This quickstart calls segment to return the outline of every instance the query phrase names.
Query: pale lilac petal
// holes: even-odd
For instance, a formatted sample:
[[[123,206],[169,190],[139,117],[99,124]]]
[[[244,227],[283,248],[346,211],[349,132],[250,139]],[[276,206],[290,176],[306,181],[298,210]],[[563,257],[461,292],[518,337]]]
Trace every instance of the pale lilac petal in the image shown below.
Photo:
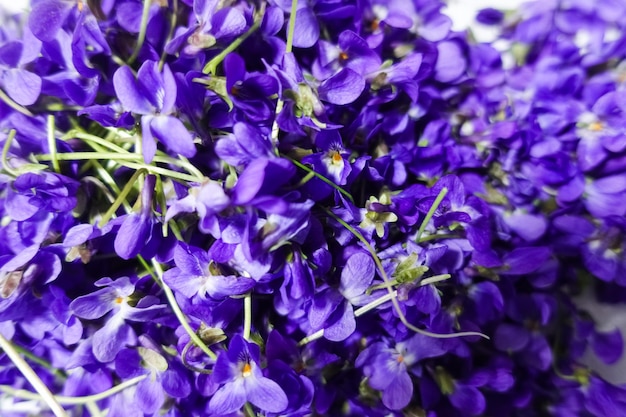
[[[123,318],[119,316],[114,316],[106,322],[104,327],[96,331],[93,337],[93,352],[95,357],[101,362],[109,362],[115,359],[117,353],[128,345],[134,345],[136,341],[136,336],[132,328],[124,322]]]

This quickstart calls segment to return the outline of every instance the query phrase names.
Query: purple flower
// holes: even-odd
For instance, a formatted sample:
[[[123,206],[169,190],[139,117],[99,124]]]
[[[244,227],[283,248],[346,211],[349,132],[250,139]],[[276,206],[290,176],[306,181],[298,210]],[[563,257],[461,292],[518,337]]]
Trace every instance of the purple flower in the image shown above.
[[[215,382],[222,385],[208,402],[208,412],[212,415],[221,416],[240,410],[246,402],[250,402],[261,410],[272,413],[278,413],[286,409],[288,405],[288,399],[285,393],[276,382],[264,376],[260,366],[260,350],[258,345],[247,342],[239,335],[235,335],[231,340],[228,351],[220,353],[214,368],[213,378]]]
[[[70,309],[76,316],[90,320],[98,319],[108,314],[105,325],[95,332],[93,338],[93,353],[100,362],[109,362],[114,360],[119,351],[127,345],[133,346],[136,342],[137,337],[133,329],[126,321],[133,321],[144,322],[150,320],[162,311],[165,306],[155,304],[158,300],[152,296],[147,296],[138,301],[134,307],[129,304],[135,291],[135,286],[128,277],[122,277],[115,280],[108,278],[103,278],[97,281],[95,285],[102,288],[90,294],[78,297],[71,302]]]
[[[172,115],[176,99],[177,89],[175,79],[168,65],[164,65],[162,72],[158,68],[158,62],[152,61],[145,61],[137,73],[136,79],[130,68],[125,66],[118,69],[113,76],[113,81],[116,93],[125,110],[141,115],[142,139],[142,151],[146,162],[151,162],[156,152],[156,141],[162,142],[171,150],[186,157],[191,157],[195,155],[196,151],[193,141],[193,137],[181,121]]]
[[[208,297],[219,300],[229,296],[244,294],[253,288],[256,283],[253,279],[222,274],[219,265],[210,261],[206,251],[179,243],[174,252],[174,259],[177,267],[167,271],[164,276],[164,281],[175,290],[187,297],[198,295],[202,300]]]

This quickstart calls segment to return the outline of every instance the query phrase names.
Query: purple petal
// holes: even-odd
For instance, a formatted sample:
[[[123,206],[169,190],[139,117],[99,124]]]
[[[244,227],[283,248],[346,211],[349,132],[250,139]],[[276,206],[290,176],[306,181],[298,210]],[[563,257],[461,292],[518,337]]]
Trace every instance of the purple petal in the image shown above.
[[[533,241],[539,239],[545,232],[547,228],[547,223],[545,217],[542,215],[537,215],[521,213],[517,213],[509,216],[504,216],[505,223],[522,238],[527,241]]]
[[[334,311],[329,320],[330,321],[337,317],[336,321],[331,325],[325,328],[324,329],[324,337],[329,340],[334,341],[342,341],[348,338],[356,329],[356,322],[352,305],[347,302],[343,302],[341,306]]]
[[[196,153],[196,149],[193,141],[193,137],[180,120],[174,117],[161,115],[162,116],[156,116],[150,120],[150,129],[152,136],[162,142],[172,151],[186,157],[193,157]]]
[[[450,401],[458,410],[462,410],[464,414],[472,416],[480,414],[484,412],[486,405],[485,399],[482,393],[475,387],[464,385],[457,385],[456,389],[450,396]]]
[[[222,416],[227,415],[241,409],[247,400],[243,381],[242,379],[238,379],[233,382],[228,383],[221,387],[213,396],[209,401],[208,410],[210,414],[217,416]]]
[[[153,112],[153,107],[149,100],[145,95],[134,76],[131,69],[127,66],[123,66],[116,71],[113,77],[113,82],[116,94],[124,109],[139,114],[149,114]]]
[[[529,343],[530,337],[527,331],[521,327],[509,324],[500,324],[496,330],[494,336],[494,343],[496,348],[502,351],[516,352],[526,347]]]
[[[45,0],[35,4],[29,16],[29,28],[36,37],[42,41],[50,41],[54,40],[57,34],[71,9],[71,3],[62,1],[52,0]]]
[[[374,262],[370,256],[361,252],[357,252],[349,258],[341,274],[340,292],[349,300],[355,297],[362,295],[371,284],[374,277],[375,271]]]
[[[307,7],[304,7],[296,11],[296,18],[293,42],[293,46],[301,48],[308,48],[314,45],[319,38],[320,32],[319,24],[315,15],[312,10]]]
[[[382,400],[385,406],[392,410],[401,410],[409,404],[413,394],[413,384],[407,371],[395,373],[395,377],[388,388],[383,391]]]
[[[192,388],[188,378],[183,370],[172,364],[170,364],[170,368],[164,372],[161,378],[161,383],[165,392],[169,395],[175,398],[185,398],[189,396],[192,390]]]
[[[72,301],[69,307],[72,312],[77,316],[89,320],[93,320],[101,317],[113,309],[114,301],[118,296],[114,288],[103,288],[85,296],[81,296]]]
[[[227,37],[235,37],[243,33],[246,28],[246,19],[240,11],[231,7],[226,7],[217,11],[211,20],[213,34],[217,39]]]
[[[116,253],[123,259],[129,259],[133,258],[139,254],[146,244],[150,237],[152,229],[152,223],[148,217],[137,213],[130,213],[124,220],[115,238],[114,245]]]
[[[117,315],[109,319],[102,328],[95,332],[93,339],[93,352],[95,357],[101,362],[109,362],[115,359],[116,354],[128,345],[134,345],[136,341],[136,336],[132,328],[126,324],[121,316]]]
[[[23,69],[14,68],[7,71],[4,76],[3,83],[7,93],[14,101],[23,106],[28,106],[33,104],[37,99],[41,91],[42,81],[39,76]]]
[[[623,340],[621,332],[618,328],[610,332],[595,333],[592,339],[592,347],[595,354],[605,363],[609,365],[615,363],[622,357],[623,349]]]
[[[244,381],[248,400],[254,405],[265,411],[273,413],[278,413],[286,409],[288,405],[288,399],[285,393],[277,383],[268,378],[262,377],[258,378],[251,377],[244,379]]]
[[[150,377],[143,380],[137,385],[135,397],[138,404],[145,413],[151,414],[157,411],[163,403],[165,397],[161,385]]]
[[[348,68],[344,68],[338,73],[323,82],[319,87],[318,92],[321,99],[337,105],[345,105],[354,102],[361,94],[365,87],[365,79],[354,71]]]
[[[552,254],[550,248],[544,247],[525,247],[515,249],[504,257],[503,261],[506,269],[500,273],[510,275],[524,275],[535,271],[541,267],[549,259]]]
[[[204,287],[209,295],[213,298],[220,299],[234,295],[240,295],[245,293],[252,289],[255,285],[256,281],[250,278],[230,276],[221,276],[218,275],[214,276],[205,277],[206,282],[205,282]]]
[[[435,78],[439,81],[445,83],[452,82],[461,76],[465,71],[467,64],[460,47],[455,41],[444,41],[437,44],[438,56],[435,68]]]

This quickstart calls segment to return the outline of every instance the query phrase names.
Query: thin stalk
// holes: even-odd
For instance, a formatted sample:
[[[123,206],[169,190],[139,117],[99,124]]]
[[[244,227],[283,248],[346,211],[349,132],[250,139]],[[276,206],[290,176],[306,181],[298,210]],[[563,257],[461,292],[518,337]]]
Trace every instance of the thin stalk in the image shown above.
[[[232,42],[216,56],[214,57],[204,66],[203,71],[204,74],[215,74],[217,67],[224,59],[227,55],[235,50],[251,35],[259,28],[262,22],[265,11],[265,2],[262,2],[259,10],[252,25],[247,31]]]
[[[451,274],[440,274],[442,275],[437,275],[430,277],[427,278],[420,281],[420,285],[423,286],[430,284],[432,284],[446,280],[451,278]]]
[[[41,399],[45,402],[56,417],[69,417],[65,411],[54,396],[28,363],[23,359],[8,340],[0,333],[0,347],[5,353],[26,379],[40,395]]]
[[[447,195],[448,191],[447,187],[443,187],[437,196],[435,200],[427,213],[427,214],[420,226],[418,230],[416,238],[416,242],[419,243],[422,235],[433,216],[435,212],[445,197]]]
[[[18,177],[18,173],[9,166],[8,162],[8,153],[10,149],[12,143],[16,135],[16,129],[11,129],[4,144],[1,157],[2,168],[9,174],[14,177]]]
[[[34,117],[34,116],[30,111],[13,100],[1,89],[0,90],[0,100],[1,100],[10,107],[18,112],[30,117]]]
[[[59,369],[53,367],[51,363],[40,357],[34,354],[28,350],[12,342],[9,342],[18,353],[20,353],[28,359],[37,364],[47,369],[56,376],[63,379],[67,378],[67,374],[63,371]]]
[[[138,169],[133,175],[123,189],[115,201],[107,211],[102,218],[99,223],[99,227],[101,228],[109,221],[116,211],[125,200],[128,195],[135,185],[136,181],[138,180],[139,176],[146,173],[146,169]]]
[[[288,31],[287,36],[286,48],[285,53],[292,53],[293,44],[293,40],[295,29],[296,18],[297,10],[298,0],[292,0],[289,23]]]
[[[50,154],[50,160],[52,161],[52,165],[55,172],[60,173],[60,168],[57,152],[55,133],[55,120],[54,115],[48,115],[47,120],[47,138],[48,146]]]
[[[101,393],[87,396],[69,397],[71,396],[53,396],[53,399],[58,403],[64,405],[82,405],[102,400],[110,397],[140,382],[149,376],[146,374],[131,379],[123,382]],[[5,392],[14,397],[30,400],[43,400],[43,396],[23,389],[16,389],[8,385],[0,385],[0,390]],[[67,416],[67,414],[62,415]]]
[[[244,339],[248,341],[250,338],[251,331],[252,311],[251,294],[249,291],[244,297],[244,320],[243,335]]]
[[[166,37],[165,45],[172,39],[174,32],[176,28],[177,21],[178,7],[178,0],[172,0],[172,10],[170,20],[170,26],[167,37]],[[161,55],[158,67],[159,71],[162,71],[165,61],[167,54],[164,49]]]
[[[141,24],[136,46],[132,54],[127,61],[128,65],[132,65],[135,60],[136,59],[145,40],[150,9],[152,1],[150,0],[144,0],[143,5],[142,13]]]
[[[417,333],[436,338],[451,338],[467,336],[479,336],[488,339],[490,337],[478,332],[462,332],[446,334],[440,334],[421,329],[409,323],[406,317],[402,311],[396,296],[391,286],[387,287],[394,308],[401,322],[408,328]],[[329,210],[325,209],[328,215],[337,221],[348,230],[363,243],[366,248],[371,255],[385,283],[391,281],[387,275],[381,262],[375,251],[366,239],[355,229]]]
[[[177,302],[174,294],[167,284],[162,280],[163,271],[160,265],[157,261],[153,259],[152,264],[155,272],[159,280],[171,307],[173,311],[180,323],[197,346],[208,356],[213,360],[217,359],[216,354],[210,350],[206,344],[205,344],[191,327]]]
[[[291,161],[293,164],[309,173],[311,173],[318,178],[338,191],[345,196],[354,204],[354,200],[350,193],[345,190],[334,183],[334,182],[298,161],[286,155],[280,155],[283,157]]]

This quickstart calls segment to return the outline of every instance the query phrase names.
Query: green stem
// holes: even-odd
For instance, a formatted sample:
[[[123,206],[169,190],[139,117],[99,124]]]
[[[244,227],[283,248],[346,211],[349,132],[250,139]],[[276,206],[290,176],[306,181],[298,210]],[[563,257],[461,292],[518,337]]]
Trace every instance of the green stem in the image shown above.
[[[45,402],[56,417],[68,417],[68,415],[48,388],[26,361],[22,358],[9,341],[0,333],[0,347],[5,353],[26,379],[40,395],[41,399]]]
[[[13,347],[16,351],[20,353],[28,359],[37,364],[49,370],[53,374],[58,377],[63,379],[67,378],[67,374],[62,370],[53,367],[51,363],[44,359],[34,354],[28,350],[12,342],[9,342]]]
[[[10,107],[18,112],[30,117],[34,117],[34,115],[28,110],[24,107],[20,105],[9,97],[1,88],[0,91],[0,100],[1,100]]]
[[[150,9],[152,1],[150,0],[144,0],[142,13],[141,24],[136,46],[132,54],[127,61],[128,65],[132,65],[139,53],[142,47],[145,40]]]
[[[205,344],[191,327],[176,300],[174,294],[167,284],[162,279],[163,272],[160,264],[153,259],[152,264],[170,305],[179,322],[183,327],[196,345],[208,356],[213,360],[217,359],[216,354],[210,350],[206,344]]]
[[[140,382],[148,377],[148,375],[142,375],[123,382],[101,393],[87,396],[72,397],[68,396],[53,396],[53,398],[57,403],[65,405],[81,405],[102,400],[110,397]],[[23,389],[16,389],[8,385],[0,385],[0,389],[14,397],[31,400],[40,400],[44,399],[43,396]]]
[[[291,11],[287,36],[286,48],[285,53],[291,53],[293,46],[293,40],[295,29],[296,18],[297,10],[298,0],[292,0]]]
[[[243,336],[246,341],[250,339],[251,330],[252,312],[251,293],[249,291],[244,297],[244,319]]]
[[[423,286],[430,284],[432,284],[446,280],[451,278],[451,274],[440,274],[442,275],[437,275],[430,277],[427,278],[420,281],[420,285]]]
[[[421,329],[409,323],[401,309],[398,301],[391,286],[387,287],[394,308],[401,322],[409,329],[417,333],[436,338],[452,338],[466,336],[479,336],[488,339],[490,337],[478,332],[462,332],[447,334],[440,334]],[[362,242],[372,257],[385,283],[389,283],[391,281],[387,275],[381,262],[375,251],[366,239],[355,229],[329,210],[325,209],[327,214],[338,222]]]
[[[345,190],[334,183],[334,182],[298,161],[288,156],[283,154],[281,156],[291,161],[295,165],[305,171],[312,174],[327,184],[334,188],[345,196],[354,204],[354,200],[350,193]]]
[[[436,198],[426,215],[418,230],[416,238],[416,242],[419,243],[420,239],[428,224],[432,218],[435,212],[445,197],[448,192],[448,190],[445,186],[439,193]]]
[[[11,168],[8,162],[8,153],[10,149],[12,143],[16,135],[16,129],[11,129],[4,144],[1,157],[2,168],[9,174],[14,177],[18,176],[17,172]]]
[[[204,74],[210,74],[214,75],[216,73],[217,67],[224,59],[227,55],[235,50],[251,35],[259,28],[262,22],[265,11],[265,2],[262,2],[259,10],[253,24],[247,31],[232,42],[223,50],[219,54],[214,57],[204,66],[203,71]]]
[[[178,9],[178,0],[172,0],[172,10],[170,20],[170,26],[167,37],[165,43],[166,44],[172,39],[174,32],[176,28]],[[162,71],[165,61],[167,54],[165,50],[161,54],[158,67],[159,71]]]
[[[113,204],[109,208],[102,218],[99,223],[99,227],[102,228],[110,219],[114,215],[116,211],[125,200],[129,193],[134,188],[135,184],[140,175],[147,173],[145,169],[138,169],[133,175],[123,189]]]

